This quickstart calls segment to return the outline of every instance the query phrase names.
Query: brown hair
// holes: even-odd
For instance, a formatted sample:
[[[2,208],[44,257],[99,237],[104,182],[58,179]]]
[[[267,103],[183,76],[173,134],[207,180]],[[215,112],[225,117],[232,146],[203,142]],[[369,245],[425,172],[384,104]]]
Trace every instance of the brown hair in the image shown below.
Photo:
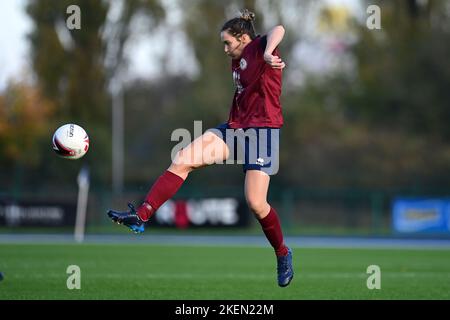
[[[252,41],[256,36],[256,35],[253,23],[255,19],[255,14],[246,9],[245,9],[240,13],[240,17],[231,19],[224,24],[220,32],[226,31],[234,37],[238,38],[244,34],[248,34]]]

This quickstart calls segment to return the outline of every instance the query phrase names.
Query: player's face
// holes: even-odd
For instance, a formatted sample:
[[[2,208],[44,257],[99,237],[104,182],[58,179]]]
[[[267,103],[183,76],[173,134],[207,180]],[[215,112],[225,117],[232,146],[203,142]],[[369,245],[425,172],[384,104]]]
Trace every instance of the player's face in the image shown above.
[[[242,54],[245,44],[243,40],[242,42],[242,38],[237,38],[233,36],[226,31],[222,31],[220,35],[222,41],[224,45],[224,49],[225,53],[226,54],[233,59],[238,59]]]

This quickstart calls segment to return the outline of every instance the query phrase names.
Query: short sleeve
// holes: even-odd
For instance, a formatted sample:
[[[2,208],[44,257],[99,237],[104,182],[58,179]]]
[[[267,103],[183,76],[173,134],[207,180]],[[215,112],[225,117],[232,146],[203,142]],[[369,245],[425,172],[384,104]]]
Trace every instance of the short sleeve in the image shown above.
[[[267,44],[267,36],[265,35],[261,37],[260,40],[260,44],[259,44],[261,48],[263,51],[264,52],[266,48]]]

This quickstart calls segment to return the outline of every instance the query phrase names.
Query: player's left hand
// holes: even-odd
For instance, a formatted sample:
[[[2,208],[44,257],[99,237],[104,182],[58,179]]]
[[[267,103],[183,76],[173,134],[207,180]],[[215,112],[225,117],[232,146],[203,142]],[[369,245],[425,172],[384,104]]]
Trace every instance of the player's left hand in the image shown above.
[[[272,54],[266,52],[265,54],[264,52],[264,58],[265,62],[275,69],[281,69],[285,68],[286,65],[285,64],[280,57],[272,55]]]

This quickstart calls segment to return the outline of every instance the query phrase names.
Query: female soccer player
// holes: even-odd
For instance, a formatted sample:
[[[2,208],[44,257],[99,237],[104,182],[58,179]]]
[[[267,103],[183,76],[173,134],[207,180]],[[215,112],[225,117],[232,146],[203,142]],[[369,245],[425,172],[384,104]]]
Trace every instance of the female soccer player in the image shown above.
[[[279,56],[277,47],[284,35],[284,28],[280,25],[274,27],[264,36],[257,36],[253,26],[254,14],[245,9],[239,17],[227,21],[222,28],[220,34],[225,53],[232,59],[232,73],[236,88],[228,121],[214,129],[207,131],[178,153],[170,166],[154,183],[142,204],[136,209],[129,203],[130,210],[126,212],[109,211],[108,215],[113,221],[126,226],[137,233],[143,232],[145,223],[165,201],[173,197],[190,173],[199,168],[226,160],[233,154],[233,158],[244,162],[243,169],[245,173],[245,197],[249,207],[261,225],[264,233],[275,251],[277,262],[278,285],[282,287],[288,286],[293,277],[292,252],[284,243],[283,236],[277,212],[267,202],[270,175],[276,174],[278,167],[279,130],[283,123],[280,101],[282,70],[286,65]],[[241,158],[233,152],[238,148],[241,152]],[[233,147],[237,140],[237,148]]]

